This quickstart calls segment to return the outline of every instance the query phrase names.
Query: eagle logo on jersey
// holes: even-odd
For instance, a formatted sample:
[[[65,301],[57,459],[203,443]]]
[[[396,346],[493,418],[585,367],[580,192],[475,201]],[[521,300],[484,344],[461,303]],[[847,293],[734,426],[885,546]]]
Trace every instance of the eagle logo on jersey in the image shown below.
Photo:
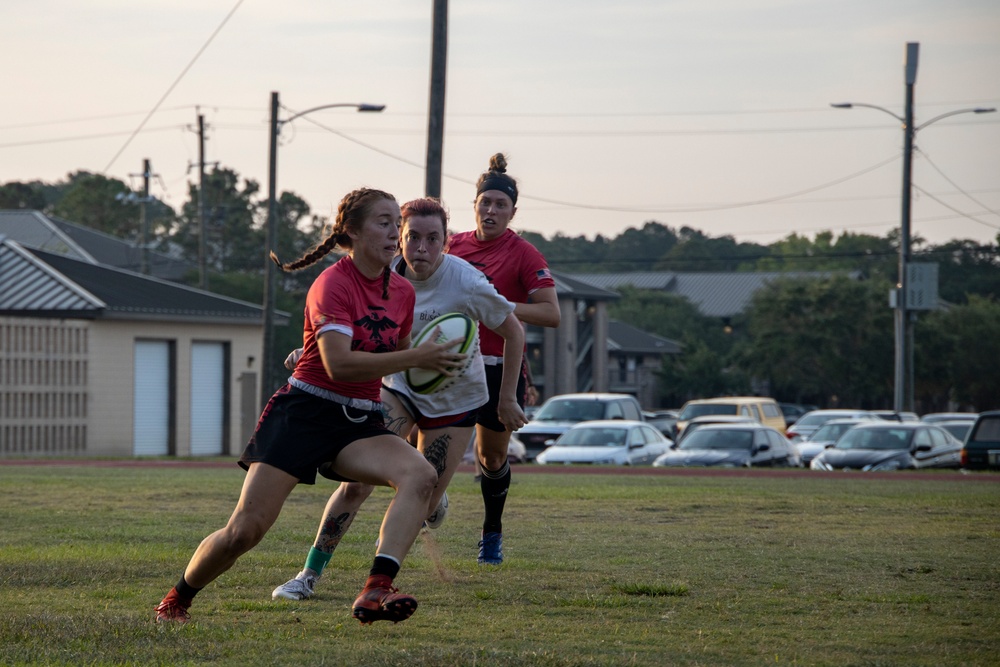
[[[398,330],[399,324],[386,316],[384,307],[368,305],[369,314],[355,321],[354,325],[362,328],[369,332],[368,341],[353,340],[352,348],[357,349],[363,347],[372,347],[375,352],[395,351],[398,343],[398,337],[386,336],[387,340],[383,340],[383,333],[387,334],[392,331]]]

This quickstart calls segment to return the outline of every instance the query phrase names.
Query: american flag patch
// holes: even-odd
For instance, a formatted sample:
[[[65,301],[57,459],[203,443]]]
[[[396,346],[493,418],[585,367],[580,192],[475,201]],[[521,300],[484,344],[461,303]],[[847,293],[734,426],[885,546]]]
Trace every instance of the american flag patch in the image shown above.
[[[537,278],[542,279],[551,279],[552,277],[549,269],[545,268],[537,271],[536,274]]]

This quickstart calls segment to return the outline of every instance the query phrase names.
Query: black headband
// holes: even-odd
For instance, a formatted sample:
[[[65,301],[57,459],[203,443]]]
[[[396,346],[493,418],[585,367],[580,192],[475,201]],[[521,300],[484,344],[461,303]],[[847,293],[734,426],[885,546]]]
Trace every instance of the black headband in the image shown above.
[[[488,190],[495,190],[500,191],[508,195],[512,199],[512,204],[516,204],[517,198],[517,188],[510,177],[502,174],[490,174],[479,186],[477,192],[477,196]]]

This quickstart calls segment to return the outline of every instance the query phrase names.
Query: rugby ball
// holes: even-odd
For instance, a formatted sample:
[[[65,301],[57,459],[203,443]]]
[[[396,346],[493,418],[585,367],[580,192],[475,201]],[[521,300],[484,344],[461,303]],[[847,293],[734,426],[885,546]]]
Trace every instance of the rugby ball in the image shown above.
[[[425,326],[411,343],[411,347],[417,347],[431,337],[437,329],[438,333],[435,342],[442,343],[451,340],[462,339],[461,343],[455,345],[451,350],[468,355],[462,367],[449,369],[456,374],[449,377],[432,370],[417,368],[411,368],[405,371],[405,380],[411,390],[420,394],[429,394],[446,389],[465,373],[473,359],[475,352],[472,348],[477,339],[477,325],[472,319],[462,313],[447,313],[434,319]]]

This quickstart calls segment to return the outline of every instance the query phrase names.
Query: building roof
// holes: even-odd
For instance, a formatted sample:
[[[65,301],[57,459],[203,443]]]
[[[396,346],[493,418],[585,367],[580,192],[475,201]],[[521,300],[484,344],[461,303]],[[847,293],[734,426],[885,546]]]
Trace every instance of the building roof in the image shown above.
[[[84,261],[103,264],[137,272],[142,268],[142,251],[139,245],[79,224],[31,210],[0,210],[0,235],[6,235],[25,247],[38,249]],[[179,281],[197,268],[196,264],[151,249],[147,255],[150,275],[168,280]]]
[[[606,289],[617,289],[627,285],[643,289],[658,289],[684,297],[698,308],[704,316],[723,318],[739,315],[746,310],[754,294],[773,280],[785,278],[810,278],[819,279],[832,277],[835,272],[745,272],[723,273],[693,272],[635,272],[612,274],[571,274],[571,278]]]
[[[35,248],[85,261],[96,261],[85,249],[68,236],[48,218],[38,211],[30,210],[0,210],[0,236],[5,236],[14,240],[24,247]]]
[[[680,354],[682,350],[682,345],[676,341],[658,336],[616,320],[608,320],[608,349],[609,353],[646,354]]]
[[[590,282],[580,281],[577,276],[552,272],[558,296],[567,296],[582,299],[600,300],[607,301],[620,299],[620,295],[616,292]]]
[[[0,237],[0,314],[42,317],[60,317],[209,322],[214,323],[260,325],[263,319],[263,309],[257,305],[125,270],[70,258],[66,256],[24,247],[10,239]],[[287,313],[278,312],[276,320],[287,318]]]
[[[73,282],[45,263],[40,261],[30,252],[14,241],[0,237],[0,313],[20,313],[38,316],[56,316],[60,314],[83,318],[95,317],[107,306],[99,298]]]

